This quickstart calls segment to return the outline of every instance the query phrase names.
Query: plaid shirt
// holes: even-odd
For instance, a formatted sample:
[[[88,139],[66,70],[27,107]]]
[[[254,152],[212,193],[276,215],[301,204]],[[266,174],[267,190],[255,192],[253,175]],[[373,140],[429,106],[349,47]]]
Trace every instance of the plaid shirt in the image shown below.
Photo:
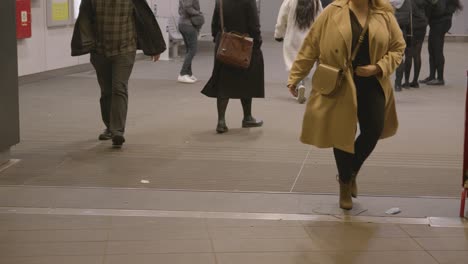
[[[137,48],[137,38],[133,4],[131,0],[93,0],[96,15],[97,35],[96,52],[104,55],[108,57],[133,52],[135,52]]]

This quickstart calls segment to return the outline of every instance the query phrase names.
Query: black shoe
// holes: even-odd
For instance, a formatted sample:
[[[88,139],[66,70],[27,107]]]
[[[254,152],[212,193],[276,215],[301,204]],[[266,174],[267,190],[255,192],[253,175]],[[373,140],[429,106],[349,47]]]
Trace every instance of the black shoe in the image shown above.
[[[428,77],[424,79],[419,81],[419,83],[421,83],[425,84],[435,79],[431,77]]]
[[[419,83],[417,82],[412,82],[411,84],[410,82],[410,87],[415,88],[419,88]]]
[[[409,89],[410,87],[410,83],[409,82],[405,82],[402,86],[402,88]]]
[[[224,120],[222,121],[218,121],[217,128],[216,127],[216,132],[219,134],[226,133],[228,130],[228,128]]]
[[[124,142],[125,142],[125,138],[121,135],[116,135],[112,137],[112,141],[113,143],[112,147],[115,148],[121,148]]]
[[[425,84],[435,86],[441,86],[445,85],[445,84],[444,80],[441,80],[435,79],[433,80],[432,80]]]
[[[402,86],[399,84],[395,84],[395,91],[397,92],[401,92],[402,90]]]
[[[245,120],[245,118],[242,122],[242,127],[245,128],[261,127],[263,125],[263,121],[256,121],[256,119],[254,118],[249,119],[251,120]]]
[[[105,129],[99,136],[98,139],[102,141],[108,140],[112,139],[112,134],[109,129]]]

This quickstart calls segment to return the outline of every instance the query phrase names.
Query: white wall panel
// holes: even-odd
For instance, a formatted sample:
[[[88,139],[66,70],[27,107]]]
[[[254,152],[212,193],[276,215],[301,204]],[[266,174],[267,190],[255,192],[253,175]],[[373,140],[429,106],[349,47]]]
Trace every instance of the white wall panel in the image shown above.
[[[46,23],[46,0],[32,0],[32,38],[21,40],[18,41],[18,59],[19,75],[21,76],[89,62],[89,56],[85,56],[74,58],[70,56],[70,44],[73,27],[47,28]],[[261,13],[260,17],[264,38],[268,39],[272,38],[279,8],[283,0],[262,0]],[[156,3],[158,7],[158,16],[165,17],[178,16],[178,0],[147,0],[152,9]],[[463,11],[455,16],[451,33],[459,35],[468,35],[468,0],[461,0],[465,7]],[[211,34],[211,21],[215,4],[215,0],[200,0],[201,8],[205,15],[206,23],[202,29],[202,33],[207,34]]]
[[[45,30],[46,32],[45,19],[45,0],[32,0],[32,11],[31,15],[32,25],[32,37],[30,38],[17,41],[18,45],[18,67],[20,76],[40,72],[46,70],[46,54],[45,49],[46,37]]]

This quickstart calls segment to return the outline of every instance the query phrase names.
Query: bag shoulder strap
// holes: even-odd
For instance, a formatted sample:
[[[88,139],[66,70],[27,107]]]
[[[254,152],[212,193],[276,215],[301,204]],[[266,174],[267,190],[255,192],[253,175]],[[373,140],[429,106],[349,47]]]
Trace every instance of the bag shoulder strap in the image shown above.
[[[366,34],[368,30],[371,17],[370,14],[370,6],[369,8],[369,12],[366,21],[366,23],[359,37],[358,42],[351,55],[350,59],[349,59],[345,68],[346,69],[348,69],[352,64],[352,60],[353,62],[359,50],[361,45],[364,40],[365,34]]]
[[[224,23],[224,19],[223,6],[223,0],[219,0],[220,6],[219,10],[220,10],[221,27],[223,34],[225,29]]]

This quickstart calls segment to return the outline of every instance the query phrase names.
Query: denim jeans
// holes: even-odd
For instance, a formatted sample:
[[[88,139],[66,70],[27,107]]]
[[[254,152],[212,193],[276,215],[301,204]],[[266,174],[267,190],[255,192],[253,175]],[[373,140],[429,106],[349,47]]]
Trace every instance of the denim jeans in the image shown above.
[[[186,53],[184,63],[180,72],[180,75],[189,75],[189,76],[193,75],[192,70],[192,61],[195,56],[197,51],[198,41],[198,30],[194,27],[190,25],[183,24],[179,24],[179,30],[181,33],[183,37],[186,49]]]

